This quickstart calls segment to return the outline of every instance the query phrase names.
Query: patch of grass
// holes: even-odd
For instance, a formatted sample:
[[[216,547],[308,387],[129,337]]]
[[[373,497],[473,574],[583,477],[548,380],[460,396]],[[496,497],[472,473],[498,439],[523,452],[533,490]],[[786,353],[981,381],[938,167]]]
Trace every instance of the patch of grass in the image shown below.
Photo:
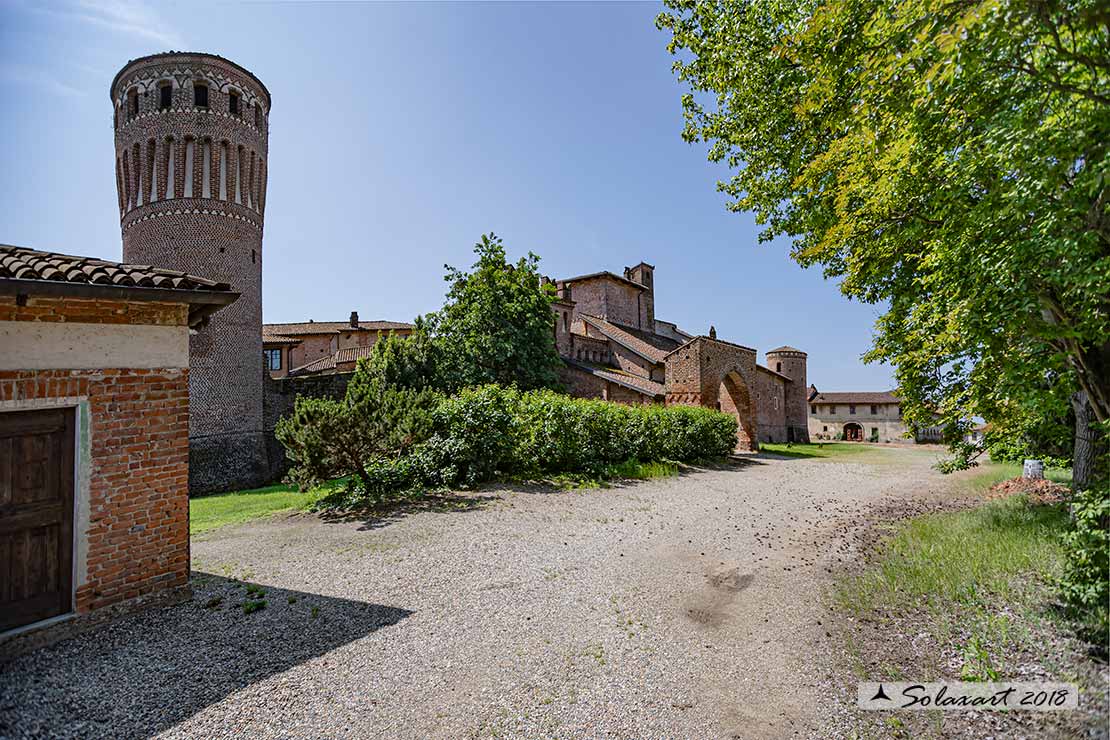
[[[600,488],[606,488],[613,480],[642,480],[671,477],[679,474],[679,464],[667,461],[643,462],[628,460],[622,463],[607,466],[597,473],[562,473],[540,481],[561,488],[569,490]],[[536,482],[534,481],[520,480],[516,482]]]
[[[342,485],[343,481],[337,480],[306,492],[299,491],[293,486],[281,484],[255,489],[206,495],[190,499],[190,535],[198,535],[227,525],[238,524],[278,513],[307,510],[321,496]]]
[[[266,608],[268,602],[264,600],[249,600],[243,603],[242,608],[244,614],[247,615]]]
[[[760,443],[760,451],[787,457],[802,458],[835,458],[852,456],[869,452],[874,452],[877,448],[858,443],[842,442],[824,442],[826,443],[788,444]]]
[[[835,596],[842,607],[858,615],[866,615],[877,610],[915,608],[925,604],[937,607],[946,602],[968,605],[983,603],[993,595],[1010,596],[1015,576],[1028,574],[1050,579],[1059,572],[1063,555],[1059,540],[1067,525],[1067,512],[1061,507],[1030,507],[1021,495],[966,511],[928,515],[911,519],[900,527],[895,535],[881,545],[877,562],[863,574],[847,579],[838,586]]]

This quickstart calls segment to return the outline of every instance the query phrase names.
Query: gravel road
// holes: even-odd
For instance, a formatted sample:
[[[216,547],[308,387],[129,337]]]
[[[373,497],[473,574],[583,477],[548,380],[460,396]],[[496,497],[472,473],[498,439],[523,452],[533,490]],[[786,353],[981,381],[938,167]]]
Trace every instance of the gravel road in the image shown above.
[[[408,513],[385,520],[322,521],[311,515],[284,517],[217,531],[193,544],[195,598],[189,604],[140,613],[0,667],[0,736],[325,737],[725,737],[756,738],[806,736],[816,728],[822,710],[813,700],[828,693],[812,655],[825,636],[823,598],[836,564],[854,556],[851,535],[871,511],[934,479],[931,452],[877,447],[872,453],[839,461],[754,458],[742,465],[607,489],[566,492],[486,490],[469,504]],[[266,600],[265,608],[246,615],[241,605],[249,598]],[[247,584],[264,588],[265,596],[248,595]]]

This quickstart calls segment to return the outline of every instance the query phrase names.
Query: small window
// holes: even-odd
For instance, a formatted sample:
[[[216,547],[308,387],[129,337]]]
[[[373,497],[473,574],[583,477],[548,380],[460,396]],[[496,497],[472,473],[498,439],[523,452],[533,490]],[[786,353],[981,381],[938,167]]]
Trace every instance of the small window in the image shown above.
[[[823,427],[823,432],[828,432],[828,427],[829,426],[825,425]]]
[[[229,113],[237,116],[240,112],[240,94],[232,90],[229,95]]]
[[[562,316],[563,320],[563,331],[566,332],[569,330],[569,322],[568,315],[565,311]]]
[[[834,405],[830,405],[829,408],[829,413],[834,416],[837,412],[837,407]]]
[[[209,94],[208,85],[201,83],[194,84],[194,102],[196,107],[207,108],[209,105]]]
[[[164,110],[170,108],[172,104],[172,85],[169,83],[164,83],[159,88],[159,109]]]
[[[782,373],[781,372],[781,362],[777,362],[776,365],[776,372]]]
[[[855,415],[856,413],[856,406],[854,405],[850,405],[849,407],[849,411],[850,415]]]
[[[264,357],[267,370],[272,371],[281,370],[282,364],[282,350],[280,349],[264,349]]]
[[[877,415],[878,413],[878,406],[876,405],[871,405],[870,407],[870,411],[871,415]]]
[[[879,431],[877,427],[872,427],[871,430],[871,435],[870,435],[876,442],[879,434]]]
[[[261,130],[262,128],[262,113],[261,106],[256,103],[253,107],[254,107],[254,115],[255,127]]]
[[[817,410],[817,405],[811,405],[811,414],[813,415],[817,415],[818,411]]]
[[[127,95],[127,104],[128,116],[131,117],[137,116],[139,111],[139,104],[138,93],[136,89],[130,89]]]

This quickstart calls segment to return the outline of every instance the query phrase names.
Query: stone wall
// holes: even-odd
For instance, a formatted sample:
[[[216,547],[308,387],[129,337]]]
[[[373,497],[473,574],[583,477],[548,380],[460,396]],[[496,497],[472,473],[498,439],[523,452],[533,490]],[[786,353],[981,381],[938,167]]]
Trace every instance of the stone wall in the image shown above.
[[[264,447],[266,454],[266,478],[268,483],[280,480],[289,469],[284,449],[273,433],[279,419],[292,412],[297,396],[334,398],[339,399],[343,398],[352,373],[335,373],[333,374],[273,379],[267,376],[263,377],[263,421],[265,430]]]

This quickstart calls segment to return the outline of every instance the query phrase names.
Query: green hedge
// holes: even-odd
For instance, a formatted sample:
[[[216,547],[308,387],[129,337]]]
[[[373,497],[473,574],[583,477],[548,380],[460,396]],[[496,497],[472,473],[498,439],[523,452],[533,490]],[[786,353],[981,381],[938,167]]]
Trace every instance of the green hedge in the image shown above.
[[[629,460],[688,462],[721,458],[733,451],[736,441],[736,419],[729,415],[699,407],[628,406],[597,400],[576,399],[550,391],[523,392],[493,384],[465,390],[441,402],[433,412],[433,434],[403,458],[376,462],[366,471],[372,480],[371,491],[352,490],[342,501],[327,501],[325,505],[353,505],[383,498],[393,492],[418,490],[431,487],[471,486],[497,479],[572,472],[595,473]]]

